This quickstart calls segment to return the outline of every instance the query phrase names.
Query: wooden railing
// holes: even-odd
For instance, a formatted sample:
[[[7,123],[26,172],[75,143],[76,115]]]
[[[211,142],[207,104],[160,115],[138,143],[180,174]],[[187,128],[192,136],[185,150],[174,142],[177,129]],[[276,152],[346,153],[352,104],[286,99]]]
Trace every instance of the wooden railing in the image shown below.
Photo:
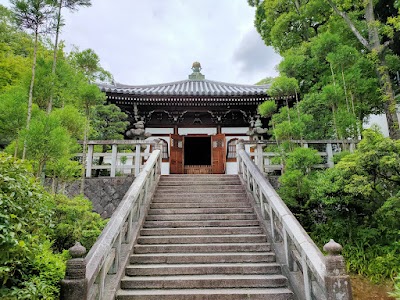
[[[91,140],[87,142],[86,157],[84,164],[86,177],[92,177],[92,170],[109,170],[109,177],[113,177],[117,176],[119,171],[123,175],[131,174],[137,176],[143,167],[144,163],[149,157],[151,153],[150,148],[156,146],[156,141],[145,141],[123,140]],[[94,152],[95,146],[105,146],[103,145],[111,146],[111,152]],[[130,148],[130,152],[118,152],[118,146],[127,146]],[[79,153],[74,156],[82,158],[83,154]],[[98,164],[100,158],[103,158],[103,164]]]
[[[322,159],[322,163],[314,167],[316,168],[330,168],[334,166],[333,155],[345,150],[352,152],[354,151],[358,141],[352,140],[293,140],[289,141],[294,145],[306,148],[312,148],[317,150]],[[275,146],[279,144],[274,141],[243,141],[243,144],[246,145],[246,149],[251,157],[262,172],[267,174],[276,171],[281,172],[284,165],[274,162],[274,158],[279,156],[279,153],[271,151],[265,151],[266,146]]]
[[[257,212],[260,218],[264,219],[264,224],[271,243],[275,250],[279,262],[281,263],[284,274],[288,277],[290,284],[294,291],[298,299],[302,300],[351,299],[351,293],[350,282],[347,275],[345,274],[343,258],[333,251],[333,260],[337,259],[342,261],[335,266],[338,270],[330,274],[327,269],[331,270],[331,267],[327,268],[325,257],[306,232],[282,200],[244,149],[244,144],[240,142],[237,146],[237,156],[239,175],[248,192],[249,196],[254,199]],[[339,284],[340,291],[333,291],[330,282],[334,282],[336,288],[339,281],[344,278],[345,284]],[[331,274],[343,275],[340,279]],[[339,264],[343,267],[341,270]]]
[[[73,254],[76,252],[81,255],[82,250],[77,251],[71,248],[70,252],[73,258],[67,264],[66,278],[62,281],[61,295],[61,299],[67,300],[78,299],[114,299],[115,293],[132,249],[139,230],[143,222],[145,213],[148,207],[153,194],[158,183],[161,172],[161,151],[158,149],[152,152],[143,169],[136,178],[99,237],[85,258],[79,258],[79,255]]]

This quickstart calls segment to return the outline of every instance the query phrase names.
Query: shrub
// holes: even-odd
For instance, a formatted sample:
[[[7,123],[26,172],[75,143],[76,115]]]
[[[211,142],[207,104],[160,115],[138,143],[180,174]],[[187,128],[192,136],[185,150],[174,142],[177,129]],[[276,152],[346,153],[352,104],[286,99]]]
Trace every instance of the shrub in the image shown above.
[[[57,282],[63,277],[65,256],[59,255],[54,255],[50,249],[51,243],[47,236],[54,229],[53,212],[55,205],[53,199],[36,180],[30,171],[30,166],[0,152],[0,278],[2,285],[0,292],[0,297],[7,299],[52,299],[57,298],[58,291]]]
[[[54,216],[57,224],[54,231],[54,247],[57,251],[61,251],[64,249],[68,249],[74,245],[76,241],[78,241],[89,250],[92,246],[101,232],[107,222],[108,221],[102,219],[99,214],[92,212],[92,203],[87,199],[82,196],[78,196],[72,199],[70,199],[64,195],[59,194],[55,195],[56,207]]]

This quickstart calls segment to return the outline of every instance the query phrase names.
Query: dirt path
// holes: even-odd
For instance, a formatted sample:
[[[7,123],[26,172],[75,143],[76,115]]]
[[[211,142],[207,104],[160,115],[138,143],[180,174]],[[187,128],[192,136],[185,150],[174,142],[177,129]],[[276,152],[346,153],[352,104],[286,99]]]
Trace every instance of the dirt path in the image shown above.
[[[392,287],[390,283],[378,285],[374,284],[366,278],[359,276],[352,275],[351,278],[353,294],[353,300],[393,300],[396,298],[388,296],[388,292],[392,291]]]

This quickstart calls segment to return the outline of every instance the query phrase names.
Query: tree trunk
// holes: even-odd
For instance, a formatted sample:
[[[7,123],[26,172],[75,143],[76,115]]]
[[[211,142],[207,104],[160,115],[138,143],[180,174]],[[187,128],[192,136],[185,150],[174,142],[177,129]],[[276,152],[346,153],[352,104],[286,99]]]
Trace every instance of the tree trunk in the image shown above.
[[[394,97],[393,88],[384,57],[384,53],[390,41],[386,42],[382,45],[380,38],[379,33],[374,14],[374,5],[373,0],[367,0],[365,11],[365,18],[367,22],[368,32],[368,39],[367,41],[357,29],[352,21],[346,13],[339,10],[332,0],[327,0],[327,1],[336,13],[342,17],[353,33],[362,45],[370,52],[377,55],[378,59],[376,63],[376,69],[384,96],[384,108],[389,131],[389,136],[393,139],[400,139],[400,134],[399,121],[397,116],[396,107],[396,102]]]
[[[62,4],[63,0],[59,0],[58,12],[57,17],[56,31],[54,49],[53,55],[52,74],[52,78],[50,96],[47,109],[47,115],[48,113],[49,115],[52,110],[53,103],[54,89],[54,84],[56,71],[57,57],[58,46],[59,34],[61,22],[61,14]]]
[[[35,32],[34,50],[32,68],[32,73],[29,92],[28,105],[27,118],[26,125],[26,129],[29,130],[31,118],[32,116],[33,93],[34,84],[35,78],[36,62],[37,58],[38,38],[38,29],[36,29]],[[26,148],[26,139],[24,142],[24,146],[23,150],[22,159],[25,159],[27,149]]]
[[[84,137],[83,143],[82,160],[82,166],[81,181],[80,192],[83,196],[84,194],[85,183],[86,169],[86,153],[88,134],[88,124],[89,126],[88,114],[87,114],[85,122]]]
[[[383,94],[384,109],[386,116],[387,124],[388,122],[389,136],[393,139],[400,139],[399,125],[399,121],[397,116],[396,107],[396,101],[394,97],[393,89],[392,84],[386,63],[384,56],[385,46],[381,44],[379,33],[376,23],[374,12],[373,0],[369,0],[365,9],[365,17],[367,22],[368,28],[369,43],[371,47],[371,52],[376,52],[379,59],[376,63],[376,69],[382,90],[384,95]]]

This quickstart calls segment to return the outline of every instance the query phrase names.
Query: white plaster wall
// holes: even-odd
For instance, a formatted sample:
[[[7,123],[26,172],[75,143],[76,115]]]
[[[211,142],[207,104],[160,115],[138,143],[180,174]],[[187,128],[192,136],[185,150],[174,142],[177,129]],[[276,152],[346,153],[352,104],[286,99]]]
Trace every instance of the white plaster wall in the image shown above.
[[[387,123],[386,116],[385,114],[382,114],[378,115],[370,115],[368,119],[368,121],[363,124],[363,128],[370,128],[374,125],[377,125],[380,129],[382,133],[385,137],[388,137],[389,135],[388,125]],[[397,116],[399,120],[399,124],[400,122],[400,108],[398,105],[397,112]]]
[[[170,173],[170,166],[169,162],[162,162],[161,169],[161,175],[169,175]]]
[[[380,129],[384,136],[389,136],[388,125],[387,126],[386,115],[384,114],[380,114],[382,115],[370,115],[367,122],[363,124],[363,128],[368,129],[366,128],[370,128],[374,125],[377,125]]]
[[[217,133],[217,129],[215,128],[178,128],[178,134],[180,135],[197,134],[201,134],[214,135]]]
[[[249,132],[249,128],[247,127],[222,127],[221,129],[221,133],[226,134],[243,134],[245,135],[248,130]]]
[[[172,128],[146,128],[146,130],[145,131],[152,134],[152,135],[163,134],[172,134],[174,133],[174,129]]]
[[[238,169],[237,162],[227,162],[226,165],[226,174],[238,174]]]

